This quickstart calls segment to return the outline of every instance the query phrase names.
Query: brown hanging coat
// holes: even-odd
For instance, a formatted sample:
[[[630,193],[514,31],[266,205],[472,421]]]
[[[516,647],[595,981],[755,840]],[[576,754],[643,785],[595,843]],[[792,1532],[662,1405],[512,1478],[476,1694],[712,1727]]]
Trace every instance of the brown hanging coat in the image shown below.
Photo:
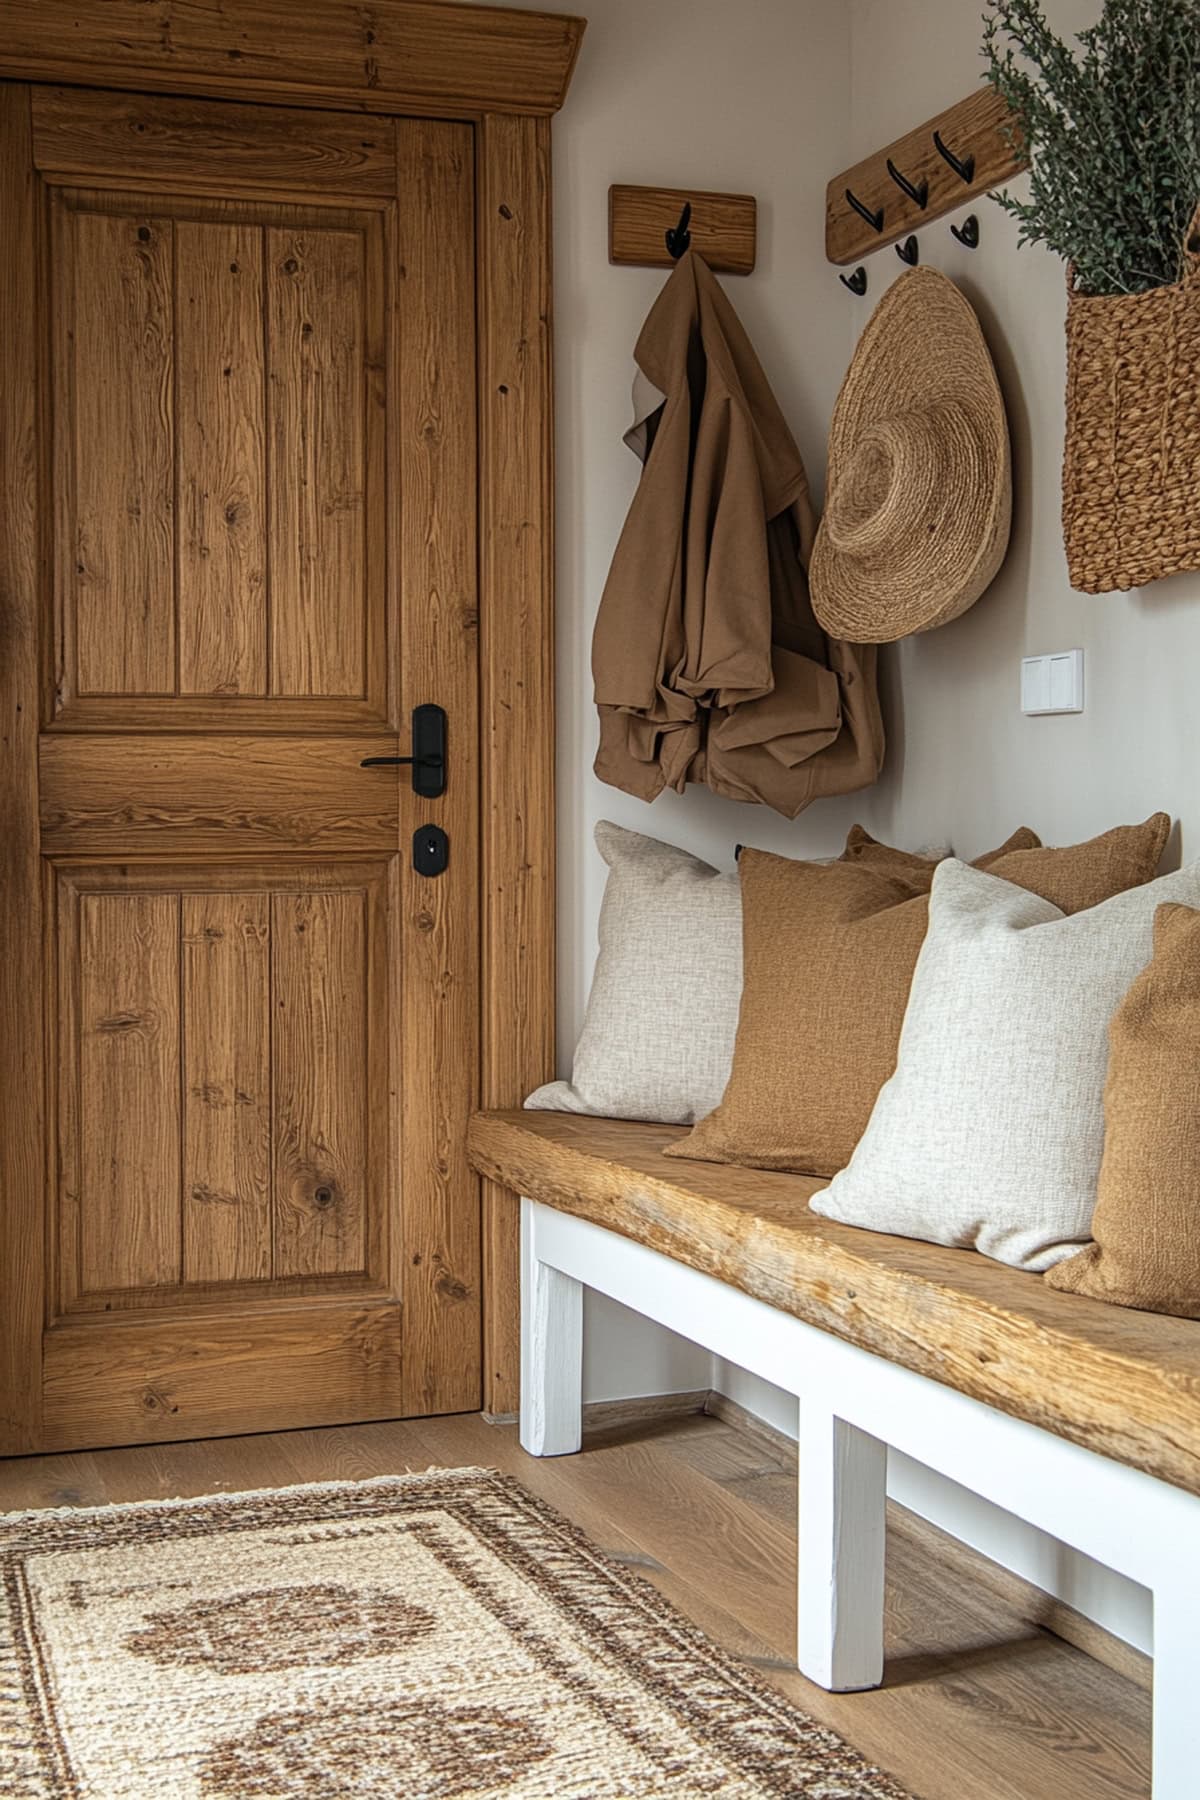
[[[816,798],[863,788],[878,778],[885,744],[876,688],[876,648],[828,639],[812,615],[806,575],[816,524],[801,457],[743,328],[709,268],[690,252],[674,270],[639,335],[636,423],[626,439],[645,464],[601,600],[593,641],[593,676],[601,729],[595,771],[602,780],[646,800],[695,780],[730,798],[762,802],[793,819]]]

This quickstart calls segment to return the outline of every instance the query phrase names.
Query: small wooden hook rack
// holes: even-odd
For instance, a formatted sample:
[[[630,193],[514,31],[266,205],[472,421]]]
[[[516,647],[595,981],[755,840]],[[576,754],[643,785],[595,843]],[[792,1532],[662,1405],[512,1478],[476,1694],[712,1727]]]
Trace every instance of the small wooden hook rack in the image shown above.
[[[687,224],[691,245],[714,272],[749,274],[754,270],[756,255],[756,201],[753,195],[616,185],[609,189],[609,259],[612,264],[671,268],[675,264],[665,238],[678,227],[685,206],[692,208]]]
[[[834,178],[828,185],[826,201],[826,259],[844,266],[877,249],[907,239],[908,235],[1028,168],[1028,158],[1008,140],[1011,115],[1005,101],[989,86],[982,86],[966,98]]]

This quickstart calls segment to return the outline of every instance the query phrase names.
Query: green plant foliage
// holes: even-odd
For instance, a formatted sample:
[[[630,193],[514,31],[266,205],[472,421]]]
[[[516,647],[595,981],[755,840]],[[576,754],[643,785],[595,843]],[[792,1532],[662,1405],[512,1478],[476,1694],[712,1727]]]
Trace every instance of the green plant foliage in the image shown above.
[[[1186,238],[1200,197],[1200,0],[1105,0],[1098,23],[1077,35],[1074,48],[1055,35],[1036,0],[988,0],[982,43],[990,82],[1011,106],[1031,158],[1030,198],[1023,202],[1007,192],[993,197],[1019,221],[1021,243],[1044,243],[1073,265],[1076,291],[1088,294],[1139,293],[1180,279]]]

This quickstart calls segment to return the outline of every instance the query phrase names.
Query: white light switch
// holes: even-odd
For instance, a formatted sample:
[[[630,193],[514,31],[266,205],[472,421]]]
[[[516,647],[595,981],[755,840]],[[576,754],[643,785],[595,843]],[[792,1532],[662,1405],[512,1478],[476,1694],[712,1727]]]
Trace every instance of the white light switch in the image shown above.
[[[1068,651],[1024,658],[1021,665],[1021,711],[1028,715],[1082,712],[1084,708],[1083,649],[1073,649]]]

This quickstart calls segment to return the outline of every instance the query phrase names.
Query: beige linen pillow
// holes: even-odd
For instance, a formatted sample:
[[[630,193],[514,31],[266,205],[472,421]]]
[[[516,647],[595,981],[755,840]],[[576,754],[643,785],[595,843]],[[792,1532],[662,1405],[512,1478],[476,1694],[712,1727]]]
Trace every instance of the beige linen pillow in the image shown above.
[[[1089,1234],[1104,1137],[1103,1099],[1109,1022],[1130,983],[1151,957],[1155,910],[1164,901],[1200,904],[1200,864],[1132,890],[1069,918],[1050,902],[995,876],[951,859],[939,866],[932,887],[928,933],[918,960],[900,1042],[897,1070],[882,1091],[849,1167],[809,1201],[813,1211],[840,1222],[979,1251],[1017,1267],[1041,1271],[1070,1255]]]
[[[1154,919],[1154,958],[1133,983],[1111,1023],[1108,1074],[1104,1093],[1105,1137],[1092,1230],[1095,1243],[1047,1272],[1051,1287],[1120,1305],[1194,1319],[1200,1318],[1200,914],[1189,906],[1160,904]]]
[[[610,870],[599,920],[599,954],[570,1082],[555,1081],[534,1091],[524,1104],[532,1109],[688,1124],[718,1102],[729,1073],[742,981],[741,902],[737,874],[724,874],[684,850],[605,821],[595,827],[595,842]]]
[[[824,867],[749,850],[741,857],[745,979],[730,1081],[720,1105],[667,1155],[829,1176],[847,1166],[881,1089],[893,1070],[909,989],[928,918],[928,892],[936,864],[879,847],[855,827],[842,861]],[[1170,828],[1168,815],[1157,814],[1140,826],[1121,827],[1078,846],[1048,849],[1024,829],[975,865],[1050,899],[1067,914],[1083,910],[1154,876]]]

